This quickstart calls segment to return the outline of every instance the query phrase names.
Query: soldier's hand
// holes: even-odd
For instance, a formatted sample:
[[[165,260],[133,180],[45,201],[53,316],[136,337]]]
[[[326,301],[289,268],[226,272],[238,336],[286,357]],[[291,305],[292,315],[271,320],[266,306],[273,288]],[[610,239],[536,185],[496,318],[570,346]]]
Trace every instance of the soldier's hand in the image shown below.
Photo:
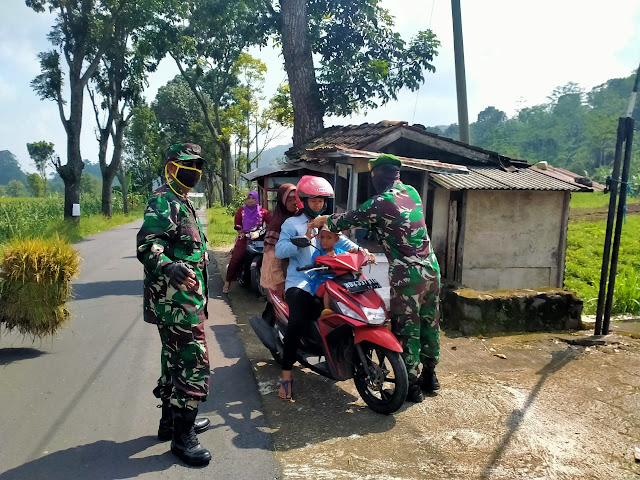
[[[185,290],[183,289],[191,290],[197,283],[195,279],[196,277],[195,273],[183,262],[174,262],[165,266],[164,269],[165,274],[169,277],[169,283],[175,288],[179,290]]]

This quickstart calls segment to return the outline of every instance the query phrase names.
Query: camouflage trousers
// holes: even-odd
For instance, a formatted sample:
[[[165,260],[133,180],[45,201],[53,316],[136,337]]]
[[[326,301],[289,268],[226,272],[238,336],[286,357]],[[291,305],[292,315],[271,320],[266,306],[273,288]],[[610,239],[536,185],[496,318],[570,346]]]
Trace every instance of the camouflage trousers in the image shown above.
[[[403,348],[402,356],[406,366],[410,383],[415,383],[420,375],[420,365],[427,366],[434,366],[439,362],[440,342],[439,319],[440,315],[439,302],[440,287],[438,278],[434,281],[427,281],[400,286],[393,286],[390,290],[390,313],[392,330]]]
[[[181,408],[193,409],[198,407],[199,402],[205,401],[209,392],[209,386],[210,372],[208,354],[203,321],[196,325],[180,324],[158,325],[162,345],[161,358],[161,375],[153,395],[164,400],[170,399],[170,403]]]

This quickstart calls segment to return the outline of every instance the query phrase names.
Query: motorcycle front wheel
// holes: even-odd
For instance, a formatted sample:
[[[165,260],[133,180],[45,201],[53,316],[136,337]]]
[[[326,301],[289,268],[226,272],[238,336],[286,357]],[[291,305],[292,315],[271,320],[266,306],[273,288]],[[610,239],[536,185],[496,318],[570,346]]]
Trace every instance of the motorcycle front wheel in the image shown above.
[[[355,359],[356,365],[354,377],[354,383],[361,397],[369,407],[377,413],[386,414],[391,414],[397,411],[406,401],[408,386],[408,378],[406,368],[402,359],[400,353],[364,341],[361,345],[368,368],[364,368],[358,354]]]

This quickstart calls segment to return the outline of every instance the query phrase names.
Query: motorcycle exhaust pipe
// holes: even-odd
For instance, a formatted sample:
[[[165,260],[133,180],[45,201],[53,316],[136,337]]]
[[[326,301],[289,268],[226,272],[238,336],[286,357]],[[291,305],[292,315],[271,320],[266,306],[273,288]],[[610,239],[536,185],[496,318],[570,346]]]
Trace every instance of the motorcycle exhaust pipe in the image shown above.
[[[249,321],[250,325],[258,337],[267,348],[272,351],[276,351],[277,349],[276,343],[274,335],[274,330],[261,316],[255,315],[250,318]]]

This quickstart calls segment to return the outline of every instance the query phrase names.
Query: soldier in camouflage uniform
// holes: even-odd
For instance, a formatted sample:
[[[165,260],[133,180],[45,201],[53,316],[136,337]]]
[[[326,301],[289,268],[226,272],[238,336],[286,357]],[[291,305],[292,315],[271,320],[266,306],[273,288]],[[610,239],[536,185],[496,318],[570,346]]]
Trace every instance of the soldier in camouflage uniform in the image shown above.
[[[165,171],[166,183],[151,194],[146,207],[143,224],[137,235],[137,257],[144,266],[144,321],[157,325],[162,345],[161,358],[161,375],[153,394],[162,400],[162,415],[158,435],[161,440],[172,439],[171,450],[189,465],[206,465],[211,459],[210,452],[199,444],[196,434],[207,429],[210,420],[196,417],[199,403],[206,400],[209,390],[210,371],[204,327],[207,316],[208,280],[207,268],[208,262],[206,239],[194,207],[187,195],[200,179],[204,160],[200,155],[201,146],[186,143],[173,145],[168,150]]]
[[[384,154],[369,162],[373,184],[377,195],[365,202],[356,210],[342,214],[319,217],[312,223],[319,228],[326,223],[332,231],[339,231],[358,226],[376,229],[381,240],[389,263],[389,273],[391,289],[390,310],[393,331],[403,346],[403,358],[407,368],[410,385],[407,400],[417,402],[423,401],[421,389],[429,393],[440,388],[434,369],[439,360],[439,310],[440,272],[437,260],[431,246],[423,214],[422,202],[418,193],[413,187],[402,183],[399,176],[401,164],[400,159],[393,155]],[[420,376],[420,363],[424,367]]]

